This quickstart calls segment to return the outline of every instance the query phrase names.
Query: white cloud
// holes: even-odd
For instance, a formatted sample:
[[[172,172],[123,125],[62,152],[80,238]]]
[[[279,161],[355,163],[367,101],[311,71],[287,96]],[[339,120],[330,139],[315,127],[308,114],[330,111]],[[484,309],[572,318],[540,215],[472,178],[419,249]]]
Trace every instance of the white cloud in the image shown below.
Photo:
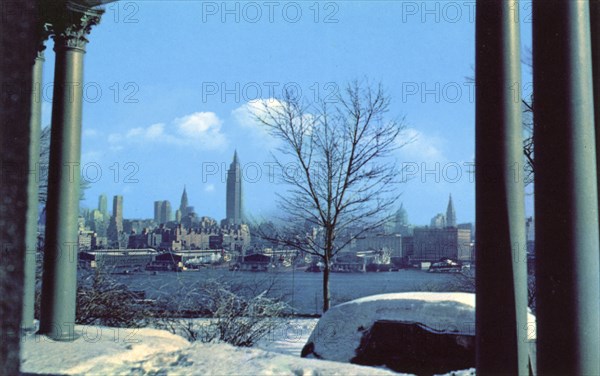
[[[157,123],[149,126],[150,127],[144,128],[140,127],[134,128],[128,131],[126,135],[127,138],[140,137],[147,139],[156,139],[164,135],[164,129],[165,125],[161,123]]]
[[[215,191],[215,185],[213,184],[206,184],[204,187],[204,191],[207,192],[211,192]]]
[[[280,116],[285,116],[283,111],[284,107],[284,103],[277,99],[270,98],[268,99],[262,99],[252,100],[232,111],[233,116],[241,127],[250,130],[251,137],[253,137],[264,146],[268,148],[273,148],[279,146],[280,141],[269,133],[268,127],[260,122],[256,117],[266,117],[267,111],[276,118]],[[315,121],[315,116],[310,113],[303,113],[302,120],[305,130],[305,134],[310,134]],[[295,121],[298,123],[300,118],[296,118]]]
[[[443,140],[438,137],[428,135],[420,131],[413,128],[406,128],[399,137],[399,143],[404,143],[411,140],[413,140],[407,144],[402,146],[399,152],[402,158],[405,162],[409,161],[414,162],[443,162],[447,160],[442,150]]]
[[[221,131],[222,122],[214,112],[197,112],[172,120],[169,124],[161,123],[153,124],[147,127],[136,127],[129,130],[123,134],[116,133],[108,135],[108,140],[111,145],[111,149],[116,150],[122,149],[124,143],[158,143],[182,146],[189,146],[205,150],[213,150],[227,147],[228,141],[226,137]]]
[[[275,111],[282,108],[281,102],[275,99],[253,100],[246,103],[232,111],[232,115],[240,126],[250,131],[250,135],[266,147],[271,148],[276,147],[279,141],[275,138],[271,136],[266,126],[256,119],[256,117],[265,114],[266,107]]]
[[[200,148],[212,150],[221,148],[227,146],[227,140],[225,136],[221,131],[222,122],[214,112],[198,112],[176,119],[173,122],[177,129],[177,133],[184,139],[201,147]]]

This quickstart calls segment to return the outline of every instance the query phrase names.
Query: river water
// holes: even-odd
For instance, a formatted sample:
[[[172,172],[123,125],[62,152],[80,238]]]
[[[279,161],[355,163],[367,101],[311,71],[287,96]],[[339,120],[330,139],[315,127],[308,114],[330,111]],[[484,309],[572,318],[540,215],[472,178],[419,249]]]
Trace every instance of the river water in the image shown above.
[[[262,272],[230,271],[226,269],[202,269],[197,271],[144,273],[127,275],[112,275],[118,282],[123,283],[133,290],[144,290],[148,298],[155,299],[170,297],[183,299],[196,291],[197,287],[210,281],[220,284],[227,284],[239,288],[243,287],[247,293],[256,295],[268,289],[268,296],[281,298],[291,305],[294,314],[307,315],[320,314],[322,306],[322,274],[306,272],[302,270],[291,270]],[[456,285],[456,274],[430,273],[418,270],[401,270],[397,272],[352,273],[330,273],[331,306],[354,299],[375,294],[414,291],[451,291]]]

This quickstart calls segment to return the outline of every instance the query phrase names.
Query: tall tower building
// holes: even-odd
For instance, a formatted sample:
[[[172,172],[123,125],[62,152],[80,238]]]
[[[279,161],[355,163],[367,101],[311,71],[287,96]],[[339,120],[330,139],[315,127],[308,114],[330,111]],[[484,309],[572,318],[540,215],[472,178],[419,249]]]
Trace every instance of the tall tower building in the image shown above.
[[[172,210],[170,202],[168,200],[164,200],[161,204],[161,208],[160,223],[166,223],[172,220]]]
[[[456,219],[456,214],[453,205],[451,194],[450,193],[446,214],[446,226],[449,227],[455,227],[457,226]]]
[[[121,247],[120,241],[120,236],[123,231],[123,197],[119,195],[113,197],[113,211],[109,226],[107,230],[108,241],[111,246],[119,248]]]
[[[187,215],[188,207],[188,198],[185,185],[184,184],[184,189],[181,198],[181,200],[179,209],[183,217]]]
[[[237,154],[237,151],[234,152],[233,160],[227,174],[226,197],[226,222],[229,224],[233,224],[237,225],[242,223],[243,219],[242,182],[241,169]]]
[[[123,232],[123,196],[119,195],[113,197],[113,211],[112,215],[116,223],[117,228],[119,232]]]
[[[162,223],[161,222],[161,211],[162,201],[155,201],[154,204],[154,222],[156,222],[158,224]]]
[[[98,204],[98,209],[103,216],[104,216],[104,220],[107,220],[109,216],[108,217],[107,197],[105,194],[101,194],[99,197]]]

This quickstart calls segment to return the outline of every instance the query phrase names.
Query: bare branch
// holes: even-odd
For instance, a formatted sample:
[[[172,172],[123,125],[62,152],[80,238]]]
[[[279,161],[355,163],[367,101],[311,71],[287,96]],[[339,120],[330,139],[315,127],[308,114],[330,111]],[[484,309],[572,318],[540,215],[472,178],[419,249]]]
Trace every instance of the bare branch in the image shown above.
[[[336,104],[320,103],[309,105],[301,103],[300,99],[285,92],[280,100],[262,102],[261,111],[253,115],[276,138],[282,142],[279,151],[282,157],[275,160],[282,173],[278,179],[289,187],[287,194],[279,196],[279,207],[288,215],[283,226],[269,235],[273,241],[321,258],[325,264],[324,279],[328,279],[329,265],[335,255],[361,234],[381,226],[388,218],[387,211],[392,208],[399,196],[397,189],[399,170],[391,157],[391,153],[411,140],[400,140],[404,126],[402,121],[386,119],[390,101],[380,84],[374,87],[356,81],[349,84],[339,96]],[[324,290],[324,311],[329,307],[329,292]],[[291,174],[288,168],[291,162],[296,167]]]

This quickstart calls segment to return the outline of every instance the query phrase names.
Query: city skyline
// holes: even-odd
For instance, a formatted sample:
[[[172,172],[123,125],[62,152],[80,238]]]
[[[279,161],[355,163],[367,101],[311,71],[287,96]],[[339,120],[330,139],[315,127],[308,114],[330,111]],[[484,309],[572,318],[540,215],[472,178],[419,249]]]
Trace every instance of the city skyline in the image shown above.
[[[113,208],[118,206],[121,219],[121,224],[123,220],[147,220],[152,218],[157,224],[161,224],[173,221],[177,222],[181,222],[181,218],[188,214],[193,213],[199,217],[209,217],[219,222],[222,220],[227,224],[235,224],[248,223],[248,219],[243,211],[237,217],[242,219],[240,222],[230,221],[227,212],[221,217],[214,217],[201,212],[196,212],[193,206],[187,206],[187,210],[180,215],[181,208],[184,202],[188,203],[187,190],[187,184],[182,194],[180,208],[174,216],[172,212],[170,200],[160,200],[154,201],[154,216],[144,217],[127,217],[122,214],[125,207],[124,202],[126,202],[123,196],[113,196]],[[457,220],[457,215],[453,205],[452,193],[449,195],[445,214],[441,213],[433,214],[434,212],[425,215],[435,215],[425,223],[418,223],[410,220],[410,215],[404,207],[404,201],[399,201],[395,209],[391,210],[390,218],[401,226],[438,227],[455,227],[461,224],[475,223],[467,220]],[[107,194],[98,195],[98,206],[94,208],[81,207],[90,212],[96,210],[102,213],[102,203],[106,202]],[[107,220],[112,221],[113,216],[113,212],[107,212]],[[258,221],[265,220],[272,220],[275,218],[259,218]],[[441,219],[441,223],[433,224],[437,218]],[[396,232],[402,232],[397,229]],[[237,218],[234,214],[233,218]]]
[[[461,9],[461,17],[450,19],[443,14],[409,14],[404,3],[389,3],[384,15],[378,2],[337,3],[336,13],[325,22],[325,8],[318,15],[308,3],[300,4],[302,17],[294,23],[279,13],[271,20],[264,14],[260,22],[251,22],[242,16],[204,14],[203,2],[140,2],[111,4],[87,48],[83,119],[82,172],[92,181],[82,206],[95,207],[98,194],[120,194],[129,197],[124,213],[128,217],[152,217],[152,201],[168,198],[174,204],[186,183],[191,206],[212,217],[220,218],[226,210],[226,176],[229,159],[236,148],[244,157],[241,165],[247,210],[259,219],[277,215],[276,193],[283,193],[282,187],[270,178],[271,151],[278,145],[252,118],[253,100],[280,96],[283,88],[298,90],[307,101],[330,100],[350,81],[357,79],[383,84],[391,97],[390,118],[405,118],[406,128],[405,140],[415,138],[414,142],[398,150],[392,157],[407,170],[407,181],[397,187],[403,194],[402,201],[416,223],[428,223],[430,216],[423,213],[438,212],[451,191],[454,196],[454,205],[465,221],[473,222],[475,215],[474,178],[472,174],[474,157],[474,86],[471,78],[474,74],[474,23],[467,6]],[[42,90],[42,125],[50,124],[52,82],[45,81]],[[44,77],[53,77],[54,52],[47,48]],[[530,25],[523,16],[523,48],[530,46]],[[530,72],[524,65],[524,98],[530,90]],[[356,29],[355,24],[364,24],[368,32]],[[530,214],[532,198],[528,196]]]

